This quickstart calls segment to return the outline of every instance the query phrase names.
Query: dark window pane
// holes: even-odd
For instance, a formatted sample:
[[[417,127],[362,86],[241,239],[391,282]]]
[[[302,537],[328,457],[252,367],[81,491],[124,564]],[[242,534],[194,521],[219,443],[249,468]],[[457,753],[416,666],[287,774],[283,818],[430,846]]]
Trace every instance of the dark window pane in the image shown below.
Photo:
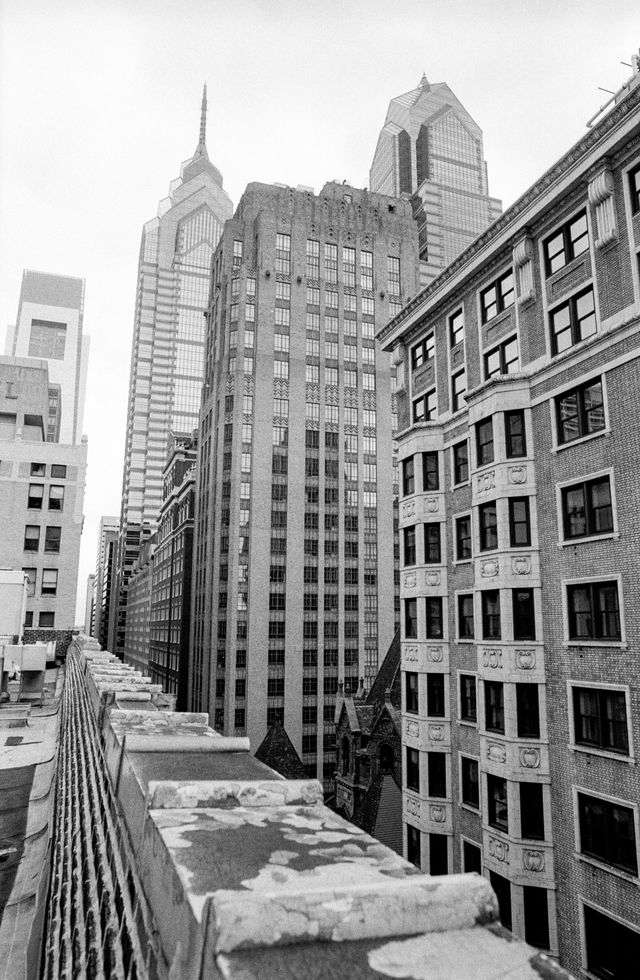
[[[432,876],[441,875],[446,875],[448,871],[447,836],[439,834],[429,834],[429,843],[430,873]]]
[[[542,785],[534,783],[520,783],[521,837],[529,839],[544,840],[545,835],[543,801],[543,790]]]
[[[548,913],[547,890],[542,888],[531,886],[523,886],[523,899],[525,926],[525,941],[533,946],[547,951],[550,947]]]

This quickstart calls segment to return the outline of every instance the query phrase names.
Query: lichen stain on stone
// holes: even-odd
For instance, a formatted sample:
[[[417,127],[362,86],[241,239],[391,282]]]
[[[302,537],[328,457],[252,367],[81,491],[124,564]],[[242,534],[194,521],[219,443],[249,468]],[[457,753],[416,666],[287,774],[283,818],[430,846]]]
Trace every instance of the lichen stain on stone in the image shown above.
[[[270,863],[278,865],[287,865],[298,856],[298,852],[281,850],[272,853],[270,859]]]

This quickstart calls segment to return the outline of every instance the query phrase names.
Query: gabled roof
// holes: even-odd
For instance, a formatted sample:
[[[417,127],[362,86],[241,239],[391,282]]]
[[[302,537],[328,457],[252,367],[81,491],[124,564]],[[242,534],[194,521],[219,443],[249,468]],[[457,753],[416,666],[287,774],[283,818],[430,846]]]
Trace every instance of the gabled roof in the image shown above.
[[[387,771],[380,771],[373,781],[355,812],[352,822],[401,855],[403,844],[402,835],[402,790],[394,775]]]
[[[400,639],[400,631],[398,630],[395,635],[384,659],[373,682],[365,703],[373,706],[377,702],[384,702],[387,696],[386,691],[390,690],[391,703],[396,707],[400,708],[401,698],[400,659],[401,650]]]
[[[304,779],[306,775],[303,764],[285,729],[279,725],[273,725],[269,729],[265,737],[255,753],[255,758],[275,770],[287,779]]]

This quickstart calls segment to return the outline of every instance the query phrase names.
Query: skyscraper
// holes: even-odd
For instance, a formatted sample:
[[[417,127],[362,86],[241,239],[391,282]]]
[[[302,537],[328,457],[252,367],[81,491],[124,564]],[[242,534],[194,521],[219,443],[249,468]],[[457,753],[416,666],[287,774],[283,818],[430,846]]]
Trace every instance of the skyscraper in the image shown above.
[[[46,441],[77,445],[81,443],[90,338],[83,334],[84,280],[70,277],[25,270],[23,275],[16,326],[7,328],[5,354],[21,358],[34,358],[47,361],[49,380],[48,388],[49,404],[45,437]]]
[[[119,527],[119,519],[115,517],[103,516],[100,521],[96,560],[94,614],[92,628],[92,634],[100,643],[103,648],[107,648],[108,640],[109,623],[112,616],[112,608],[115,591],[115,579],[117,544]]]
[[[248,734],[254,747],[260,744],[270,724],[283,723],[309,774],[332,780],[335,764],[335,699],[340,679],[355,691],[363,674],[372,678],[394,635],[394,472],[392,453],[394,367],[376,346],[375,333],[417,288],[417,234],[409,203],[329,182],[316,197],[310,189],[249,184],[214,256],[208,328],[196,508],[191,707],[210,711],[219,732]]]
[[[370,172],[371,191],[396,196],[411,194],[415,218],[418,224],[422,283],[430,281],[487,227],[501,212],[501,201],[489,197],[486,163],[484,159],[482,131],[456,97],[446,83],[430,84],[424,74],[417,88],[391,100],[384,125],[379,137]]]
[[[169,196],[160,203],[157,217],[146,223],[142,231],[132,349],[118,559],[118,612],[113,634],[109,638],[110,649],[122,656],[126,618],[126,596],[129,573],[142,543],[155,528],[162,500],[162,476],[170,434],[190,434],[197,425],[202,379],[205,332],[203,315],[208,295],[211,257],[219,239],[224,222],[232,213],[232,204],[222,185],[222,176],[209,159],[206,146],[206,85],[202,102],[199,140],[194,155],[182,165],[180,177],[171,183]]]

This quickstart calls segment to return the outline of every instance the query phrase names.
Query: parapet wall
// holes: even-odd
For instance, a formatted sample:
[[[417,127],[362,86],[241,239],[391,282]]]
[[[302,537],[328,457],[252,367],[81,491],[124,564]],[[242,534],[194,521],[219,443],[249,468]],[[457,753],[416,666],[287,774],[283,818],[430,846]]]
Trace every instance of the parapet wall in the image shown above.
[[[428,877],[373,838],[323,806],[321,784],[315,780],[286,780],[251,756],[247,739],[221,737],[207,725],[207,715],[163,711],[161,689],[87,638],[78,637],[69,649],[63,707],[58,800],[44,977],[99,976],[188,980],[223,977],[250,980],[406,977],[437,979],[568,977],[550,958],[515,939],[498,924],[497,902],[487,880],[478,874]]]

